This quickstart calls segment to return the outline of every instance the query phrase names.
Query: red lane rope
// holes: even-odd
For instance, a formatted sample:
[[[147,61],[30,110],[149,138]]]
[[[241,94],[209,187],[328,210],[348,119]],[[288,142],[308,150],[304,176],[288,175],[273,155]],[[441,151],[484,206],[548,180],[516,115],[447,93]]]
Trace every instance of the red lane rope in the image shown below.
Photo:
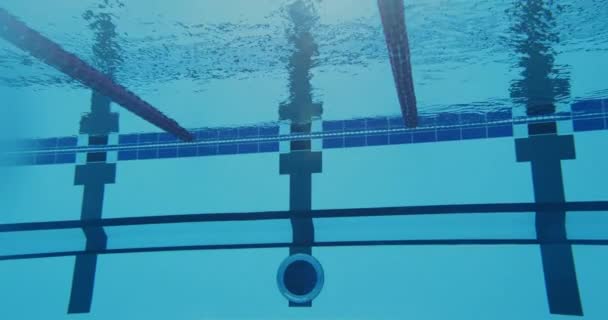
[[[378,5],[380,13],[391,65],[400,105],[405,124],[409,127],[417,127],[417,108],[411,66],[409,44],[406,27],[403,0],[378,0]]]
[[[120,85],[73,54],[65,50],[59,45],[32,29],[5,10],[0,7],[0,37],[65,74],[79,81],[88,87],[106,96],[133,113],[164,130],[186,141],[194,140],[193,135],[174,120],[166,116],[157,109],[124,87]]]

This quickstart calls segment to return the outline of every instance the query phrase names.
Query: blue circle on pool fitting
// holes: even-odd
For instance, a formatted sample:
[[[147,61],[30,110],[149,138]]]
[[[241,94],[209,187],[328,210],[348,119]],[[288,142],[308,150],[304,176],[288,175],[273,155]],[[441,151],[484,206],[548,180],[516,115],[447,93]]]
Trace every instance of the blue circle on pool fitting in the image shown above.
[[[285,259],[280,266],[277,275],[277,281],[280,292],[290,301],[296,303],[305,303],[311,301],[318,296],[322,289],[324,282],[324,272],[320,263],[313,256],[306,254],[294,254]]]

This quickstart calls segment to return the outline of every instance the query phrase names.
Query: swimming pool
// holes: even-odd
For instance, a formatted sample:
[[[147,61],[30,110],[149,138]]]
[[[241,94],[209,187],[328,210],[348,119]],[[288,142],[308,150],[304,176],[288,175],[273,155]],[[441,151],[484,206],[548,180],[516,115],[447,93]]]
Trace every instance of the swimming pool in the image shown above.
[[[605,150],[608,125],[608,3],[604,1],[443,1],[435,0],[405,1],[405,19],[409,53],[396,60],[411,62],[416,112],[412,123],[411,101],[400,100],[399,81],[408,68],[395,67],[394,56],[404,53],[401,46],[391,53],[391,36],[383,22],[378,5],[402,1],[340,0],[120,1],[116,0],[58,1],[51,4],[4,0],[0,8],[100,72],[95,78],[84,66],[68,75],[8,41],[0,41],[0,177],[0,317],[8,319],[68,318],[103,319],[404,319],[552,319],[571,318],[604,319],[608,311],[603,302],[608,284],[608,188],[608,154]],[[130,102],[109,80],[144,101],[190,132],[195,140],[185,141],[111,101]],[[4,35],[18,43],[20,37],[4,21]],[[82,83],[74,79],[85,74],[97,79]]]

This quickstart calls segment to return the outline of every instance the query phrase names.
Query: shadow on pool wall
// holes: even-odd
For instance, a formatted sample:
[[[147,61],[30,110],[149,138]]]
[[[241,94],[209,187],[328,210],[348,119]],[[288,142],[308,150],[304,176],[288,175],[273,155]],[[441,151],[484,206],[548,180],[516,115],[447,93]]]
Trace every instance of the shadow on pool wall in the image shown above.
[[[608,197],[567,199],[562,164],[589,160],[589,143],[606,137],[606,101],[576,101],[569,116],[556,114],[555,102],[569,95],[569,77],[560,71],[567,66],[555,66],[553,15],[541,1],[516,3],[510,12],[514,32],[526,36],[512,40],[522,78],[512,81],[511,96],[515,105],[523,104],[533,121],[515,119],[510,109],[484,114],[442,114],[422,122],[436,125],[413,130],[404,127],[402,119],[391,117],[322,121],[323,103],[314,100],[311,72],[319,49],[310,30],[315,26],[314,1],[296,0],[286,7],[288,23],[294,28],[286,33],[294,48],[288,64],[290,98],[279,106],[278,123],[260,127],[197,129],[197,141],[189,145],[161,132],[118,136],[118,117],[110,111],[110,100],[92,92],[90,113],[83,115],[81,130],[86,142],[71,136],[37,141],[29,162],[18,163],[21,169],[38,173],[36,185],[21,193],[38,200],[29,207],[44,213],[39,222],[0,223],[0,237],[13,245],[2,248],[0,259],[6,275],[32,274],[26,285],[8,281],[0,301],[38,300],[55,314],[76,313],[95,319],[114,315],[170,317],[177,314],[224,318],[245,318],[261,314],[274,318],[356,318],[359,312],[367,318],[403,318],[412,313],[436,319],[454,315],[471,318],[543,318],[554,314],[583,316],[583,305],[597,316],[603,291],[600,266],[608,260],[591,260],[589,252],[606,248],[608,237],[572,238],[566,234],[567,211],[599,218],[608,210]],[[110,76],[122,61],[112,17],[92,10],[83,16],[95,34],[94,53],[100,68]],[[574,121],[575,114],[583,121],[600,119],[603,127],[579,127],[582,135],[564,134],[557,124]],[[79,212],[61,212],[74,218],[53,222],[52,213],[61,201],[82,203]],[[41,232],[33,247],[19,252],[20,243],[10,241],[28,233]],[[59,234],[82,230],[84,236],[71,239],[69,250],[58,245]],[[60,198],[55,194],[74,189],[83,190]],[[515,134],[513,126],[525,127],[526,134]],[[42,258],[49,268],[37,271]],[[578,144],[582,141],[584,153],[579,154]],[[450,122],[439,126],[439,119]]]
[[[519,59],[517,67],[521,68],[521,79],[513,81],[511,88],[511,96],[514,102],[525,104],[527,116],[544,116],[556,113],[555,102],[569,96],[570,85],[566,66],[555,66],[555,47],[559,42],[558,34],[554,31],[556,11],[546,1],[540,0],[517,2],[511,10],[514,34],[513,45]],[[528,124],[528,138],[515,139],[517,161],[531,163],[531,168],[536,203],[562,203],[566,201],[562,173],[561,161],[576,159],[573,135],[558,135],[557,121],[549,121]],[[558,244],[550,243],[540,245],[549,308],[551,313],[582,316],[583,312],[571,244]],[[556,242],[567,239],[566,226],[566,210],[536,211],[536,233],[538,239],[550,242]]]
[[[108,163],[108,152],[88,152],[86,156],[86,164],[76,165],[74,184],[83,187],[81,221],[98,220],[102,218],[105,191],[106,185],[116,183],[116,163]],[[120,1],[106,1],[96,9],[99,13],[88,10],[83,15],[83,19],[88,22],[88,26],[93,32],[95,36],[93,51],[96,62],[107,77],[112,78],[121,61],[120,48],[116,41],[116,26],[111,15],[104,11],[113,6],[125,6]],[[91,96],[91,111],[83,115],[80,122],[80,134],[89,138],[85,145],[96,147],[108,146],[110,135],[119,132],[119,114],[111,111],[110,106],[112,102],[109,98],[92,89]],[[72,281],[72,285],[68,307],[68,314],[88,313],[91,311],[91,306],[94,294],[95,277],[98,258],[96,254],[90,253],[76,256]],[[103,227],[84,227],[83,231],[86,238],[86,249],[91,251],[98,250],[105,250],[107,246],[107,235]]]

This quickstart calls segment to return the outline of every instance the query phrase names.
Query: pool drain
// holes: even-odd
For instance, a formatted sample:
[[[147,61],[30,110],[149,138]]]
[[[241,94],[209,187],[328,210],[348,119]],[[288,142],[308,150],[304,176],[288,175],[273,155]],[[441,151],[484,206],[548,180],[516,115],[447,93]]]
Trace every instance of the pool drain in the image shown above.
[[[277,275],[277,282],[280,292],[290,301],[296,303],[306,303],[311,301],[316,298],[322,289],[324,281],[324,273],[321,264],[313,256],[306,254],[295,254],[286,258],[280,265]]]

